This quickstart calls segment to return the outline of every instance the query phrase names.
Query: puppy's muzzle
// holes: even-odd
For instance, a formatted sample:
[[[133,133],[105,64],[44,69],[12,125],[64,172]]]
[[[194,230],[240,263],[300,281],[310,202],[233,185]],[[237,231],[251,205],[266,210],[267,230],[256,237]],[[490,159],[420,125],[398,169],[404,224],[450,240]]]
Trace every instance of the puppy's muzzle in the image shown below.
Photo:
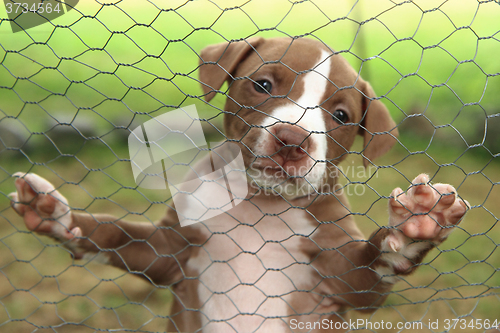
[[[274,138],[274,148],[276,152],[282,159],[282,165],[289,161],[297,162],[307,157],[311,146],[310,134],[300,127],[291,125],[280,125],[274,126],[271,130]]]

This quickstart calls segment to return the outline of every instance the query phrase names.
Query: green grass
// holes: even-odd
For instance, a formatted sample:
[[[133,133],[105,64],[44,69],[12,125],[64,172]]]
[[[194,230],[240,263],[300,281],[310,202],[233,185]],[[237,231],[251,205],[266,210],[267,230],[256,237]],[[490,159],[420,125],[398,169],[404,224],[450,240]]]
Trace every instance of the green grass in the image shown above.
[[[387,222],[386,196],[397,186],[405,188],[419,172],[429,173],[435,182],[451,183],[473,207],[449,240],[429,254],[419,271],[398,284],[384,306],[374,314],[371,321],[386,321],[451,319],[466,316],[483,319],[497,319],[500,257],[497,249],[499,242],[500,165],[492,156],[500,152],[497,130],[500,117],[486,117],[499,113],[500,66],[494,55],[500,54],[500,5],[492,1],[479,4],[471,0],[450,0],[435,10],[436,2],[418,1],[396,5],[389,1],[362,1],[351,10],[353,1],[311,1],[293,3],[288,1],[216,1],[223,10],[208,1],[167,1],[175,11],[160,11],[149,2],[125,1],[102,7],[94,2],[81,2],[77,9],[49,24],[14,34],[4,19],[0,24],[0,159],[0,331],[33,332],[37,326],[58,327],[44,331],[79,332],[123,328],[151,331],[164,331],[171,297],[167,289],[157,290],[131,274],[90,262],[72,261],[65,249],[43,237],[27,233],[20,220],[10,209],[7,194],[14,190],[11,174],[17,171],[35,172],[51,180],[76,208],[94,212],[105,211],[134,221],[157,220],[165,211],[169,194],[163,191],[135,190],[126,143],[128,130],[157,115],[180,106],[195,104],[202,115],[220,128],[224,96],[218,96],[208,105],[199,98],[202,92],[197,81],[198,54],[203,47],[214,43],[256,35],[268,37],[305,35],[320,39],[338,51],[371,83],[400,125],[400,143],[377,163],[383,166],[364,188],[364,195],[350,197],[352,208],[365,235]],[[343,165],[359,171],[360,157],[354,154]],[[7,141],[6,129],[14,131],[26,142]],[[366,177],[348,173],[349,181],[366,181]],[[418,117],[406,118],[411,113],[424,114]],[[353,314],[356,319],[367,315]],[[0,17],[7,17],[1,8]],[[353,150],[360,150],[359,141]]]
[[[379,197],[386,196],[396,186],[406,187],[408,183],[402,175],[412,179],[419,172],[425,171],[435,177],[435,181],[448,182],[458,187],[462,197],[475,206],[447,242],[429,254],[419,271],[398,284],[382,309],[378,310],[372,320],[398,321],[403,319],[421,320],[454,318],[458,315],[472,314],[476,318],[493,318],[497,315],[498,299],[495,295],[500,278],[496,270],[500,263],[496,248],[500,234],[496,216],[500,215],[497,205],[500,199],[500,190],[487,179],[498,182],[500,166],[494,165],[483,170],[483,174],[465,175],[460,168],[472,173],[484,168],[485,161],[467,157],[461,166],[440,167],[423,154],[408,156],[397,148],[380,161],[380,165],[394,165],[395,169],[382,169],[367,183],[373,190],[365,187],[363,196],[350,196],[353,213],[358,214],[357,220],[365,234],[370,234],[376,227],[375,222],[384,225],[387,219],[386,200]],[[152,318],[154,319],[142,329],[156,331],[164,329],[170,296],[167,290],[156,290],[140,279],[127,273],[91,262],[72,261],[67,251],[43,237],[27,233],[18,217],[4,204],[0,217],[3,221],[0,225],[2,280],[0,292],[5,309],[1,318],[3,322],[10,318],[25,319],[37,325],[58,325],[65,322],[84,323],[90,327],[107,328],[126,327],[136,329]],[[167,207],[161,201],[167,200],[167,195],[162,192],[142,190],[138,192],[121,187],[133,184],[130,166],[125,162],[117,162],[111,167],[107,164],[114,159],[106,149],[94,149],[87,154],[78,155],[84,161],[93,161],[94,166],[103,170],[85,173],[78,168],[76,162],[69,161],[51,166],[55,173],[42,166],[33,170],[58,183],[72,205],[93,212],[104,211],[133,220],[158,219]],[[366,177],[359,177],[360,160],[356,154],[343,163],[344,171],[350,165],[356,172],[346,174],[350,181],[367,181]],[[12,180],[0,185],[1,192],[7,193],[13,190]],[[3,167],[13,168],[19,165],[14,161],[3,162]],[[28,323],[12,323],[5,327],[30,327]],[[71,327],[67,331],[87,332],[85,328]],[[117,174],[130,181],[116,182]],[[428,307],[439,308],[440,312],[428,311]],[[112,314],[105,308],[114,308]],[[65,181],[79,183],[74,186]],[[365,315],[351,314],[356,318]],[[145,302],[143,306],[133,304]]]

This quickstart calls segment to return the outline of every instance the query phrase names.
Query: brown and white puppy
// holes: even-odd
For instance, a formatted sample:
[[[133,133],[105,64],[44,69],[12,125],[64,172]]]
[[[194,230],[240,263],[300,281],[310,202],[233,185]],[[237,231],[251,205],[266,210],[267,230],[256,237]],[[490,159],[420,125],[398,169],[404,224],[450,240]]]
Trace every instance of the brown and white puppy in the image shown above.
[[[411,273],[429,250],[444,240],[466,212],[467,204],[458,198],[453,186],[442,184],[430,185],[427,175],[418,176],[408,191],[394,190],[389,201],[389,227],[378,229],[366,240],[355,224],[345,196],[335,190],[338,163],[344,159],[358,133],[364,138],[363,156],[366,165],[391,148],[397,135],[396,125],[367,82],[363,81],[344,59],[320,42],[310,39],[253,39],[207,47],[201,54],[200,79],[208,102],[227,81],[229,88],[224,124],[226,136],[238,143],[243,153],[250,186],[249,196],[233,209],[210,220],[181,228],[174,210],[170,209],[156,225],[131,223],[110,216],[83,214],[72,211],[67,201],[49,182],[34,174],[15,173],[17,192],[11,194],[14,209],[23,217],[28,229],[57,238],[70,248],[77,258],[97,253],[109,264],[137,273],[157,285],[169,285],[175,294],[168,332],[312,332],[349,328],[342,324],[346,309],[352,307],[370,310],[380,305],[399,276]]]

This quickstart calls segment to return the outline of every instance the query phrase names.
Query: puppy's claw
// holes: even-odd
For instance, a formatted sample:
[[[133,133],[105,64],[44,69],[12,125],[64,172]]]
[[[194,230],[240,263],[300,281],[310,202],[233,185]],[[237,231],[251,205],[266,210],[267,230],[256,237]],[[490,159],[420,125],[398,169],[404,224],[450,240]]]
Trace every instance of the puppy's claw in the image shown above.
[[[396,213],[400,215],[405,215],[405,214],[409,216],[410,213],[409,210],[412,207],[406,207],[410,204],[409,203],[400,201],[400,199],[404,199],[402,196],[404,193],[402,189],[401,188],[397,188],[392,191],[389,202],[390,208]]]
[[[82,237],[82,232],[81,228],[77,227],[76,227],[71,230],[71,235],[72,233],[73,238],[78,238]]]
[[[389,241],[388,243],[390,248],[393,252],[397,252],[398,250],[397,246],[396,245],[393,241]]]
[[[19,200],[17,192],[13,192],[9,194],[8,195],[8,196],[11,202],[11,207],[15,210],[17,214],[22,216],[24,214],[23,209],[23,205],[19,203]]]
[[[471,208],[471,207],[470,203],[466,200],[460,198],[461,202],[461,205],[465,205],[465,207],[463,207],[467,210],[470,210]]]

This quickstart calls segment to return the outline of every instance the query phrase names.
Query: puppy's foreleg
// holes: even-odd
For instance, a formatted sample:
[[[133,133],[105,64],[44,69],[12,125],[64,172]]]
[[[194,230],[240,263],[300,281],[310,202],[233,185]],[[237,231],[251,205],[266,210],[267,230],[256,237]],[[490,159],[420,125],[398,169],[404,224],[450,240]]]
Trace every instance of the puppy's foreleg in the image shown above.
[[[389,202],[389,224],[387,229],[382,229],[375,233],[370,241],[378,247],[380,251],[379,259],[374,269],[381,276],[383,281],[391,283],[397,282],[399,275],[405,275],[411,273],[422,260],[427,252],[445,240],[464,216],[469,206],[467,202],[457,197],[456,191],[451,185],[443,184],[430,185],[428,175],[421,174],[413,180],[411,187],[404,193],[399,187],[393,191]]]
[[[71,252],[76,259],[97,257],[102,261],[138,274],[157,284],[168,284],[175,280],[179,272],[179,261],[188,256],[186,251],[181,251],[185,246],[186,240],[173,228],[169,226],[168,219],[176,219],[175,213],[170,212],[165,219],[156,224],[150,223],[130,223],[108,215],[97,215],[76,213],[71,210],[66,198],[59,193],[50,182],[35,174],[16,173],[16,191],[10,194],[12,207],[23,218],[27,228],[32,231],[49,236],[63,243]]]

